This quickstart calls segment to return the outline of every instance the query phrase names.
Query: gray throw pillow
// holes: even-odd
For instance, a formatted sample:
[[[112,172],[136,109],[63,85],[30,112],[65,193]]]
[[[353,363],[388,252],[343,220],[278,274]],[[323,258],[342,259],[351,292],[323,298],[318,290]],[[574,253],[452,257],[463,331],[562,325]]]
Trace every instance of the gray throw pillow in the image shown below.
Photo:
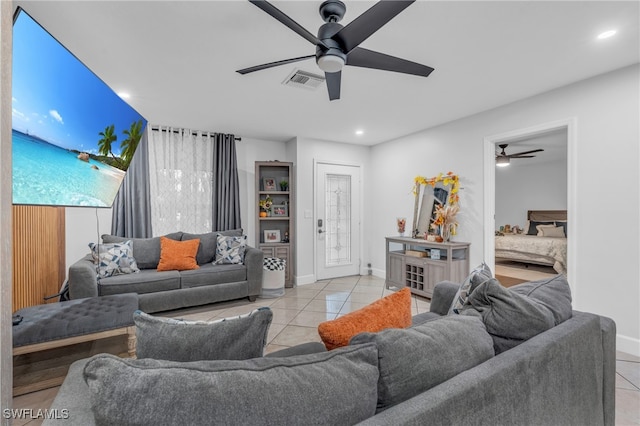
[[[374,415],[377,395],[376,384],[378,380],[377,353],[375,345],[370,344],[343,348],[328,352],[280,358],[259,358],[241,361],[202,361],[190,363],[179,363],[149,359],[131,360],[105,354],[98,355],[87,362],[84,371],[84,378],[88,386],[93,414],[98,425],[147,425],[151,426],[196,425],[310,425],[314,424],[341,425],[353,425]]]
[[[479,285],[492,278],[492,271],[484,262],[474,269],[464,281],[458,290],[453,300],[448,312],[449,315],[454,314],[458,314],[467,301],[469,294],[475,290]]]
[[[136,259],[137,265],[140,269],[156,269],[160,259],[160,237],[148,238],[127,238],[106,234],[101,236],[104,243],[120,243],[129,240],[133,241],[132,242],[133,257]],[[166,237],[180,242],[182,236],[182,232],[173,233],[167,234]]]
[[[241,236],[243,232],[242,228],[224,231],[217,231],[200,234],[182,233],[182,241],[194,239],[199,239],[200,243],[196,257],[196,262],[200,265],[213,262],[215,260],[217,244],[217,236],[218,234],[226,236]]]
[[[361,333],[351,338],[350,345],[372,342],[377,344],[379,369],[377,413],[421,393],[489,359],[494,356],[493,343],[482,322],[478,318],[457,316],[442,317],[407,329],[389,329],[376,333]]]
[[[571,292],[566,279],[563,275],[558,275],[553,278],[520,284],[506,289],[495,279],[491,279],[478,287],[469,297],[468,302],[461,310],[461,314],[481,317],[488,332],[493,338],[496,355],[514,347],[536,335],[541,333],[572,317]]]
[[[198,321],[187,321],[171,318],[155,317],[138,310],[134,314],[134,321],[136,328],[136,353],[138,358],[149,358],[182,362],[205,360],[241,360],[263,356],[263,351],[267,341],[267,335],[273,316],[272,311],[267,307],[262,307],[247,314],[210,322]]]

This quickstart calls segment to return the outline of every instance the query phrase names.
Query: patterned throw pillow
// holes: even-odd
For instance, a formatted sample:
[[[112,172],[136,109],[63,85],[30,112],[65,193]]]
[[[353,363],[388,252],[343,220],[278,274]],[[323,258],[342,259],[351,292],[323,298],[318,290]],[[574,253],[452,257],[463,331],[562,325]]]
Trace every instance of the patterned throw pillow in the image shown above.
[[[475,268],[465,280],[456,294],[453,300],[450,308],[448,314],[459,314],[468,299],[470,294],[481,284],[492,278],[492,272],[488,266],[483,262],[482,264]]]
[[[213,264],[243,264],[247,242],[247,235],[237,236],[226,236],[218,233],[217,239],[216,258]]]
[[[99,244],[89,243],[94,262],[98,267],[97,273],[99,278],[103,278],[121,274],[135,273],[139,271],[136,261],[133,257],[132,252],[131,241],[128,240],[122,243]]]

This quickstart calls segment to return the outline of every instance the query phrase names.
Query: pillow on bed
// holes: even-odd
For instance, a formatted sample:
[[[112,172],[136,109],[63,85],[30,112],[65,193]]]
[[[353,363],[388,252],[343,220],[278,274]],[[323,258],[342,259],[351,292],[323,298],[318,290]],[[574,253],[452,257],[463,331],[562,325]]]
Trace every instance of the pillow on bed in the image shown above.
[[[529,220],[526,225],[525,227],[526,235],[537,235],[537,226],[540,225],[554,225],[556,224],[552,221],[535,221]]]
[[[565,220],[563,221],[555,221],[555,225],[559,227],[562,227],[564,232],[565,238],[568,234],[567,233],[567,221]]]
[[[537,233],[535,234],[538,236],[544,236],[542,232],[546,229],[555,228],[556,226],[555,224],[551,224],[549,225],[540,225],[536,226]]]
[[[557,226],[538,226],[538,236],[549,237],[565,238],[566,236],[564,232],[564,230],[561,226],[555,227]]]

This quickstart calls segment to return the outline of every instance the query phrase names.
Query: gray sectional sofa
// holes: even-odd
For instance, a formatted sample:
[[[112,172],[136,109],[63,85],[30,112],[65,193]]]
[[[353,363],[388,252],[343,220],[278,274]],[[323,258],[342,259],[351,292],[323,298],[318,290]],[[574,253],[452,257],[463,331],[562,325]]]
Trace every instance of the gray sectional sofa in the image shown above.
[[[185,271],[157,271],[161,250],[160,237],[148,238],[126,238],[109,235],[102,235],[103,243],[120,243],[132,240],[133,255],[141,272],[110,276],[105,278],[98,278],[91,253],[70,266],[68,279],[70,299],[74,299],[128,293],[138,293],[141,310],[150,313],[201,305],[247,297],[253,302],[261,292],[263,268],[263,252],[247,245],[243,264],[212,264],[216,253],[217,235],[234,236],[242,236],[242,229],[198,234],[178,232],[166,235],[166,237],[179,242],[198,238],[200,242],[196,258],[199,268]]]
[[[353,338],[349,346],[326,352],[321,344],[309,343],[268,356],[239,361],[210,361],[180,362],[151,359],[129,360],[103,355],[74,363],[51,408],[65,411],[62,420],[48,420],[45,424],[85,425],[118,423],[127,424],[128,419],[145,424],[168,425],[178,420],[180,424],[272,424],[295,425],[318,424],[407,425],[614,425],[615,351],[615,323],[608,318],[573,310],[558,324],[530,338],[511,341],[507,350],[504,340],[494,339],[501,332],[491,325],[489,316],[482,319],[477,315],[447,315],[460,285],[441,282],[435,287],[430,312],[415,316],[409,329],[390,329],[377,333],[362,333]],[[540,313],[555,302],[548,293],[534,303]],[[536,285],[522,288],[520,293],[530,295],[537,290]],[[511,318],[509,326],[518,331],[516,318]],[[92,403],[103,417],[94,416]]]

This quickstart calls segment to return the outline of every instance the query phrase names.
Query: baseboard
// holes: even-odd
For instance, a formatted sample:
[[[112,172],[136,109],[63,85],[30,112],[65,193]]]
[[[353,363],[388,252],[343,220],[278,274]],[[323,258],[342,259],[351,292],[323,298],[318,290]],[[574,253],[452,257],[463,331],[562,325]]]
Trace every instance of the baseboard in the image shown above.
[[[640,340],[617,334],[616,343],[616,350],[627,353],[635,356],[640,358]]]
[[[310,275],[300,276],[296,276],[295,279],[295,284],[299,286],[308,284],[312,284],[316,282],[315,275],[311,274]]]
[[[377,277],[380,278],[386,279],[386,270],[384,270],[376,268],[372,268],[372,275]]]

